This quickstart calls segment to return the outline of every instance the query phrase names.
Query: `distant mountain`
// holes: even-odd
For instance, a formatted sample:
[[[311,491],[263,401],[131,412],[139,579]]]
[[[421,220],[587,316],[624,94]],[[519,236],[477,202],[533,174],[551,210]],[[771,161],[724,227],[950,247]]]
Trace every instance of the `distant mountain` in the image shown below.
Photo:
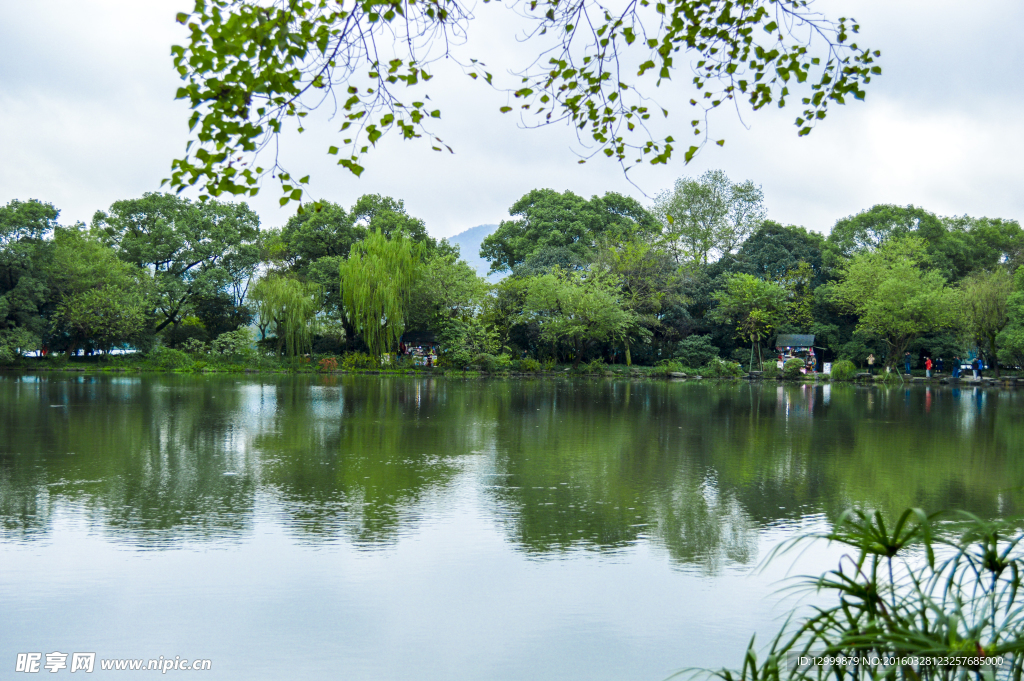
[[[502,279],[506,275],[497,273],[488,275],[490,263],[479,256],[482,240],[498,229],[498,224],[487,224],[474,227],[456,235],[448,238],[449,242],[460,246],[461,258],[476,270],[478,275],[487,279],[493,283]]]

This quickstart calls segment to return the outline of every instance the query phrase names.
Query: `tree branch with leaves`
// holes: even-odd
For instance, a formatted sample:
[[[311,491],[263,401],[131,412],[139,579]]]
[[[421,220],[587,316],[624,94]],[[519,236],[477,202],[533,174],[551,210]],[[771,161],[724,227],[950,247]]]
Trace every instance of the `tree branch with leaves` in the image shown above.
[[[689,126],[696,140],[683,153],[688,163],[710,139],[709,115],[724,104],[746,103],[753,111],[799,97],[802,109],[796,120],[799,135],[807,135],[833,104],[864,98],[865,88],[881,70],[875,62],[881,54],[852,41],[860,26],[851,18],[832,20],[813,10],[811,0],[633,0],[615,8],[594,0],[515,0],[490,6],[518,13],[533,25],[524,39],[534,56],[527,65],[501,64],[519,76],[517,85],[500,85],[481,60],[460,53],[474,19],[470,5],[460,0],[357,0],[351,3],[332,0],[196,0],[192,11],[179,13],[176,20],[189,29],[188,43],[171,47],[175,68],[184,82],[176,97],[189,102],[191,136],[183,156],[173,161],[168,184],[177,190],[199,185],[203,196],[256,195],[267,173],[281,183],[281,204],[302,199],[310,176],[287,171],[279,161],[280,134],[291,124],[301,133],[311,112],[326,106],[341,122],[338,139],[326,148],[340,166],[359,176],[368,153],[385,134],[395,133],[405,140],[426,139],[434,150],[452,149],[430,132],[429,122],[442,117],[425,90],[436,60],[448,57],[460,64],[466,75],[508,93],[502,112],[520,111],[527,125],[570,124],[587,150],[580,162],[601,154],[628,168],[638,163],[667,164],[678,144],[672,135],[657,137],[649,127],[652,115],[670,113],[650,98],[678,70],[692,73],[694,117]],[[270,161],[256,161],[261,152],[272,153]]]

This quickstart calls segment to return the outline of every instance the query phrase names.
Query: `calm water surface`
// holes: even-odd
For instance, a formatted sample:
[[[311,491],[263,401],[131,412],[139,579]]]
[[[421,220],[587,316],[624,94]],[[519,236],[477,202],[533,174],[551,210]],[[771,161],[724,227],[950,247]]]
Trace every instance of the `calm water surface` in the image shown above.
[[[792,561],[753,571],[773,545],[799,532],[823,528],[851,503],[894,511],[910,505],[966,508],[989,517],[1024,510],[1024,393],[956,389],[556,380],[474,381],[364,377],[145,377],[0,374],[0,677],[8,678],[18,652],[97,652],[97,658],[205,657],[214,661],[210,679],[662,679],[684,666],[736,666],[752,633],[768,637],[786,611],[776,591]],[[834,551],[822,548],[804,554],[795,571],[820,572],[834,563]]]

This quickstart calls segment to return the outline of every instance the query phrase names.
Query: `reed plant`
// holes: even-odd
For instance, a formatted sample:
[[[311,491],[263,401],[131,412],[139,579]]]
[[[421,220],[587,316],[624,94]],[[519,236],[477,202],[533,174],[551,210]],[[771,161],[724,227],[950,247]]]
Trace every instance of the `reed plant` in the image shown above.
[[[906,511],[890,524],[881,513],[856,510],[845,513],[829,532],[808,535],[778,547],[768,559],[774,560],[810,539],[836,543],[847,549],[836,568],[820,576],[797,578],[794,588],[824,596],[826,604],[789,618],[764,651],[758,651],[752,638],[740,669],[703,672],[724,681],[881,680],[901,681],[1021,679],[1024,659],[1024,594],[1021,590],[1024,570],[1023,534],[1018,523],[985,520],[965,512],[927,515],[917,509]]]

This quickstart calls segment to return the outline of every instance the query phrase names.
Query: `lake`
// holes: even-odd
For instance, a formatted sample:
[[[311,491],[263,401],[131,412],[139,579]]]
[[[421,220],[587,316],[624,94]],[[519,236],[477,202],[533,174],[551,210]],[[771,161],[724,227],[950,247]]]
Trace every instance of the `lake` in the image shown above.
[[[985,516],[1017,514],[1024,510],[1024,393],[968,388],[573,379],[468,380],[363,376],[25,375],[0,373],[0,665],[9,672],[19,652],[96,652],[96,674],[101,658],[211,659],[210,679],[658,679],[686,667],[739,666],[752,633],[766,641],[789,611],[778,592],[785,574],[832,568],[839,553],[826,546],[756,569],[773,546],[800,533],[822,529],[853,503],[894,513],[905,507],[964,508]]]

